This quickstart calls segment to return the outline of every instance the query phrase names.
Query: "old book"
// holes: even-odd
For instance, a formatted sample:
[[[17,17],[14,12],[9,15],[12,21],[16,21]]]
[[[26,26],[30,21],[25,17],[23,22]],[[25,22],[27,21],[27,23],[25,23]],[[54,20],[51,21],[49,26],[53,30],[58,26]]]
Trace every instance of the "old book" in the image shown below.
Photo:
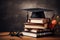
[[[42,32],[40,33],[44,32],[48,32],[52,30],[48,29],[43,29],[45,30],[37,29],[26,29],[25,27],[24,31],[29,32],[37,33]]]
[[[43,24],[48,22],[47,19],[43,18],[31,18],[27,20],[29,21],[27,22],[32,23],[39,23]]]
[[[48,27],[47,23],[45,24],[33,23],[25,23],[24,25],[25,27],[23,28],[32,28],[35,29],[33,28],[38,29],[46,29]]]
[[[29,29],[25,28],[24,31],[27,32],[31,32],[35,33],[42,32],[42,30],[36,29]]]
[[[23,35],[28,36],[35,37],[39,37],[52,34],[52,32],[48,32],[38,33],[26,32],[22,32]]]

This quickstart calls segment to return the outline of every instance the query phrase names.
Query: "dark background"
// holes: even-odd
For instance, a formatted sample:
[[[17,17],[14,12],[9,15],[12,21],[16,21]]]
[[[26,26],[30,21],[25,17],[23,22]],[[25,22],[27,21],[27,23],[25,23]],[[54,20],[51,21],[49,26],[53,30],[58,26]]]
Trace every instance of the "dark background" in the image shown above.
[[[22,8],[45,8],[52,9],[56,12],[55,13],[60,15],[60,1],[58,0],[0,0],[0,32],[13,30],[14,31],[23,31],[24,27],[24,23],[26,22],[26,11],[20,10]]]

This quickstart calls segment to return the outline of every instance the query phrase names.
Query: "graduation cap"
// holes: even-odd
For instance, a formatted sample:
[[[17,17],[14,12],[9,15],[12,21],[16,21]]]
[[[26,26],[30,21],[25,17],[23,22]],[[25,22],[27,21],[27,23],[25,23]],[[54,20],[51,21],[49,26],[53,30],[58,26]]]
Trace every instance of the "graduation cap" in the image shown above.
[[[52,11],[54,10],[50,10],[45,8],[25,8],[27,9],[22,9],[24,10],[34,12],[45,11]]]
[[[29,14],[28,11],[32,12],[31,18],[45,18],[44,10],[45,11],[52,11],[54,10],[50,10],[45,8],[46,9],[42,8],[27,8],[22,10],[26,10],[27,12],[27,21],[28,19]]]

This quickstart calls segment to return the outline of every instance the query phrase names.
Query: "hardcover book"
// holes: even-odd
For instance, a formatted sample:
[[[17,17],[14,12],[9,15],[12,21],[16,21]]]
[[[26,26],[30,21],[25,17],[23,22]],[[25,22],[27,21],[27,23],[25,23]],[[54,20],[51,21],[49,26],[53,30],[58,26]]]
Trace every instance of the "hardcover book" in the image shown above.
[[[52,34],[52,32],[48,32],[38,33],[26,32],[22,32],[23,35],[28,36],[35,37],[39,37],[48,35]]]
[[[33,23],[25,23],[24,26],[24,28],[31,28],[35,29],[33,28],[38,29],[46,29],[48,27],[47,23],[45,24]]]
[[[26,29],[25,27],[24,31],[27,32],[39,33],[39,32],[43,33],[41,32],[50,32],[50,29],[43,29],[45,30],[37,29]]]
[[[28,22],[33,23],[38,23],[43,24],[48,22],[47,19],[41,18],[30,18],[29,20],[28,18]]]

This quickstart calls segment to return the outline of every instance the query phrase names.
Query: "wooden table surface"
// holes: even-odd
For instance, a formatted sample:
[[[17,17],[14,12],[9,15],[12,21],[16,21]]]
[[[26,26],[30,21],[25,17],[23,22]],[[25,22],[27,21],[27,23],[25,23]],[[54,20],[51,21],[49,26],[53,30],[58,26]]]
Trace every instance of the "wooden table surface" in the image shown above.
[[[9,34],[9,32],[1,32],[0,35],[0,40],[60,40],[60,37],[51,37],[53,36],[48,37],[44,37],[36,38],[24,36],[19,37],[15,36],[11,36],[7,34]]]

